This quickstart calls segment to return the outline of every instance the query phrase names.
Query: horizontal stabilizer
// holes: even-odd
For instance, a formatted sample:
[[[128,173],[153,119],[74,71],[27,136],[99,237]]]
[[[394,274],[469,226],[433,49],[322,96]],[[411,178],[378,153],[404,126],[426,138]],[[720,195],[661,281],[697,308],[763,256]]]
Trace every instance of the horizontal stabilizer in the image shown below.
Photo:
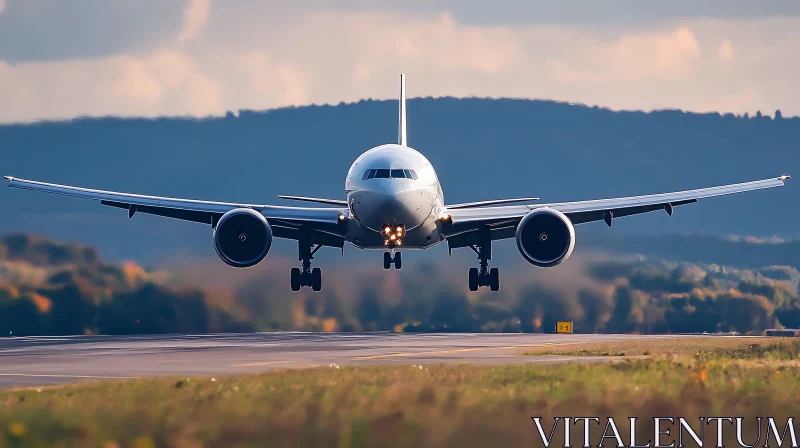
[[[492,200],[457,204],[447,205],[446,208],[449,209],[457,209],[468,208],[481,207],[486,206],[521,202],[536,201],[540,198],[532,197],[530,198],[520,198],[508,199]]]
[[[304,197],[296,196],[278,195],[277,197],[281,199],[300,201],[311,202],[332,205],[341,206],[345,207],[348,205],[346,200],[337,200],[320,198]]]

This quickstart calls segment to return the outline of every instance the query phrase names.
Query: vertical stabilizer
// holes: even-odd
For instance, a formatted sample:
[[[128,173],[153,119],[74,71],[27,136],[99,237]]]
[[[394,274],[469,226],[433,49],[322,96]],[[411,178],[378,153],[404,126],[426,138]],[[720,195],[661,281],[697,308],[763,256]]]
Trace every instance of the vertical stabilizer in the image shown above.
[[[398,144],[403,146],[407,146],[406,116],[406,106],[405,83],[405,75],[401,73],[400,78],[400,86],[399,109],[398,143]]]

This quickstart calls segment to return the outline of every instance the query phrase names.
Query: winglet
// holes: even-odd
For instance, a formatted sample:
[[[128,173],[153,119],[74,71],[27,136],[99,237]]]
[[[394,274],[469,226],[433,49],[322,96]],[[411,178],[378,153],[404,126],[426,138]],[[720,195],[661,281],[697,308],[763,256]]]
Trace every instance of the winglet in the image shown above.
[[[405,75],[401,73],[400,78],[400,86],[399,109],[398,141],[398,144],[402,146],[407,146],[406,106],[405,83]]]

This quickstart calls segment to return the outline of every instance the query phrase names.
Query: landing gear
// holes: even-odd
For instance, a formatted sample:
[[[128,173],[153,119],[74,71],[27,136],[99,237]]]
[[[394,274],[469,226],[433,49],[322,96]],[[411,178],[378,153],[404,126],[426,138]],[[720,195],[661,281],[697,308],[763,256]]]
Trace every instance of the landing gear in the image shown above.
[[[395,269],[402,269],[402,254],[399,252],[395,252],[393,256],[391,252],[385,252],[384,255],[384,262],[383,260],[384,269],[390,269],[393,265]]]
[[[311,287],[313,291],[320,291],[322,283],[321,268],[311,268],[311,261],[314,255],[322,246],[317,244],[312,251],[312,245],[302,239],[298,240],[299,258],[302,262],[302,268],[292,268],[290,281],[292,291],[299,291],[304,286]]]
[[[483,228],[480,232],[478,245],[469,246],[478,256],[480,268],[470,268],[469,273],[469,291],[477,291],[480,287],[489,286],[491,291],[499,291],[499,268],[493,268],[489,269],[489,260],[491,260],[491,240],[489,228]]]

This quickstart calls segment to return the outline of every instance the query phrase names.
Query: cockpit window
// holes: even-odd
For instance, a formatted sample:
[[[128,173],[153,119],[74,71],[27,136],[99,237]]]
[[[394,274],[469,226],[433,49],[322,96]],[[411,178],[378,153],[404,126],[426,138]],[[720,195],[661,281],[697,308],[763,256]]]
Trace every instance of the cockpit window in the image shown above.
[[[366,180],[376,178],[399,178],[418,179],[416,172],[414,170],[402,169],[369,169],[364,172],[361,180]]]

